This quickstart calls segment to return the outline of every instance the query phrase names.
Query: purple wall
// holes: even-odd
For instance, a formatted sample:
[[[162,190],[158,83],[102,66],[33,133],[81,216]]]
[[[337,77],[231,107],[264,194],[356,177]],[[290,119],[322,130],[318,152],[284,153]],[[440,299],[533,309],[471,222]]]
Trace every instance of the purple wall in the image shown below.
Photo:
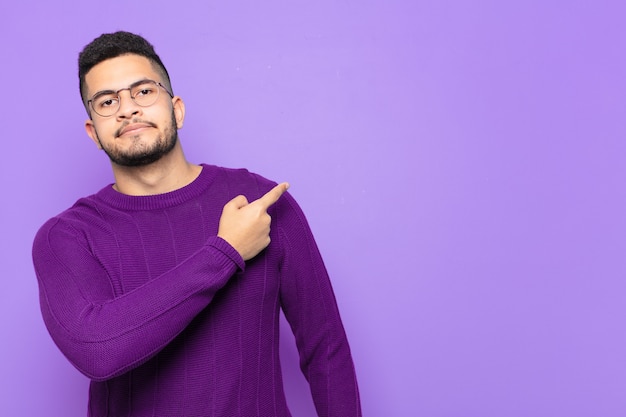
[[[0,4],[3,162],[0,167],[3,182],[0,314],[1,325],[0,412],[2,416],[81,416],[86,410],[87,380],[71,367],[50,340],[40,316],[30,250],[35,231],[48,218],[112,180],[107,158],[97,151],[82,129],[85,115],[77,92],[76,57],[81,48],[100,33],[121,29],[138,32],[152,41],[171,72],[175,91],[187,101],[187,120],[181,136],[189,160],[250,169],[276,180],[287,180],[308,216],[329,269],[352,346],[366,416],[491,417],[626,416],[626,256],[625,115],[626,80],[626,8],[621,1],[303,1],[166,1],[52,2],[25,1]],[[295,416],[314,416],[304,380],[299,374],[293,339],[284,326],[282,347],[289,402]]]

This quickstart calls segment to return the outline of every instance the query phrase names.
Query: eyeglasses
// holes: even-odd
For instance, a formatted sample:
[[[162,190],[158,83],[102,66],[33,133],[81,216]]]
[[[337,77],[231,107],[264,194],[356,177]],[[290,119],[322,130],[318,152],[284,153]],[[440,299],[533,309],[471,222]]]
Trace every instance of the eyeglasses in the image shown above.
[[[120,89],[116,91],[108,90],[98,92],[87,102],[96,113],[103,117],[110,117],[117,113],[120,107],[120,91],[129,90],[131,99],[138,105],[142,107],[148,107],[156,103],[159,97],[160,87],[164,89],[172,98],[174,96],[161,83],[151,80],[141,80],[134,83],[129,87]]]

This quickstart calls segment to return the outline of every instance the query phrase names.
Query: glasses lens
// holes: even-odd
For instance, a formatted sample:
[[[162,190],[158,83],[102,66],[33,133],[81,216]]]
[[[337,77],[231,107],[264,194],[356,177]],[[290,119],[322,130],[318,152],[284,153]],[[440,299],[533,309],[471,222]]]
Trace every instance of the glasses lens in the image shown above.
[[[106,117],[112,116],[119,110],[120,104],[120,97],[119,92],[129,89],[132,100],[139,106],[146,107],[153,105],[158,99],[160,90],[157,82],[151,80],[147,80],[138,83],[131,87],[124,89],[118,90],[118,92],[104,92],[96,94],[91,101],[92,106],[94,111],[101,116]]]
[[[133,99],[138,105],[145,107],[150,106],[156,102],[158,98],[159,94],[159,89],[157,84],[153,81],[147,81],[132,87],[130,92]]]
[[[104,93],[96,96],[92,99],[92,104],[94,111],[100,115],[105,117],[113,115],[117,110],[119,106],[119,96],[114,93]]]

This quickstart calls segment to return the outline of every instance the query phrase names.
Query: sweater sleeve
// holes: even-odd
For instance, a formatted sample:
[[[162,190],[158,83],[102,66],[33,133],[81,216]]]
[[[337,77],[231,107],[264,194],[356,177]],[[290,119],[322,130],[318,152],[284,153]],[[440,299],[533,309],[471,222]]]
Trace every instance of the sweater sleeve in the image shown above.
[[[281,283],[281,302],[284,313],[294,333],[299,353],[301,370],[309,383],[318,416],[361,416],[361,408],[355,371],[348,343],[330,281],[319,251],[304,215],[294,199],[287,193],[275,206],[280,243],[284,248]]]
[[[215,294],[244,264],[239,255],[227,242],[217,237],[209,238],[204,246],[172,269],[123,295],[115,296],[106,272],[88,248],[82,244],[76,231],[57,219],[51,219],[38,231],[33,244],[33,261],[39,285],[41,310],[47,328],[58,347],[75,367],[92,380],[103,381],[122,374],[142,364],[156,354],[187,326],[194,317],[210,303]]]

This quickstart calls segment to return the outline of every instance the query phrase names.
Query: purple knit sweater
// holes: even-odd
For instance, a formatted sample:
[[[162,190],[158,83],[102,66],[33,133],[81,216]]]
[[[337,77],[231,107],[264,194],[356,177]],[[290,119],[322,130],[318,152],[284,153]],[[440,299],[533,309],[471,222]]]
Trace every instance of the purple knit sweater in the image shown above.
[[[118,193],[110,186],[78,202],[71,208],[45,223],[36,236],[32,253],[38,279],[43,318],[52,338],[71,363],[92,380],[89,392],[89,416],[175,417],[180,416],[290,416],[283,389],[279,359],[279,309],[283,310],[295,336],[302,370],[309,383],[319,416],[360,416],[361,411],[353,362],[329,279],[304,215],[292,197],[287,192],[268,210],[272,218],[271,245],[247,263],[227,242],[216,236],[223,205],[240,193],[255,201],[275,184],[245,170],[232,170],[205,165],[199,177],[188,186],[169,193],[151,196],[129,196]]]

